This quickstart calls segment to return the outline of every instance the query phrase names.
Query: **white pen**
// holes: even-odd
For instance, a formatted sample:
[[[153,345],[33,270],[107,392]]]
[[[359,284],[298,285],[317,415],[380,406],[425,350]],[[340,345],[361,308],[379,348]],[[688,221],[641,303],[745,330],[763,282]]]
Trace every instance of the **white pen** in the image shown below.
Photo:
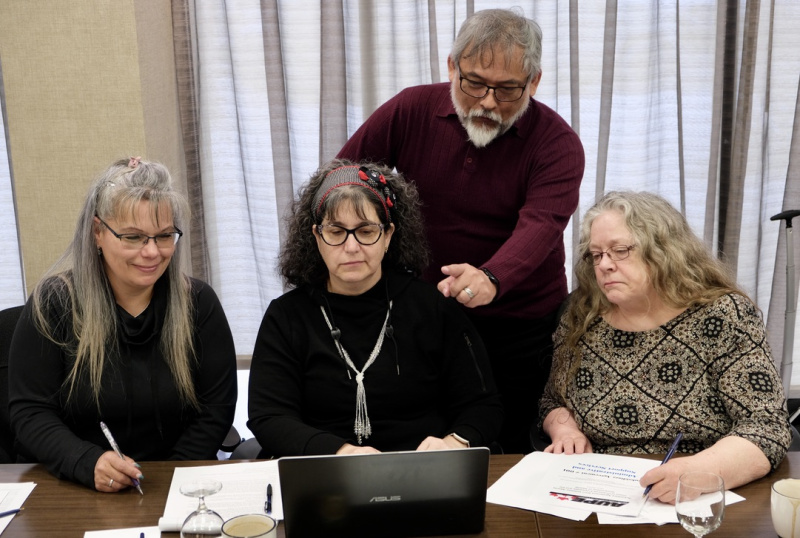
[[[124,460],[124,457],[120,449],[108,428],[105,423],[101,421],[100,426],[103,432],[109,443],[113,449],[120,458]],[[134,485],[137,489],[142,496],[143,492],[138,480],[134,478],[132,480]]]

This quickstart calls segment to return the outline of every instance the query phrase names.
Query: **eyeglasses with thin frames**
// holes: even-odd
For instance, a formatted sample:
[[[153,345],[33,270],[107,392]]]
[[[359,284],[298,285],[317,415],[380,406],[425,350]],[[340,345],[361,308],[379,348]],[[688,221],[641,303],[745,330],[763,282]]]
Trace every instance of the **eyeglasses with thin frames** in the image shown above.
[[[175,227],[175,231],[158,234],[154,236],[138,233],[130,233],[122,234],[118,233],[113,229],[102,219],[96,215],[96,217],[114,236],[118,238],[125,249],[132,250],[137,250],[143,248],[152,238],[158,249],[170,249],[175,247],[183,233],[182,231]]]
[[[604,251],[588,251],[583,257],[584,261],[595,266],[599,265],[602,261],[604,255],[608,256],[611,261],[621,261],[626,259],[629,257],[630,253],[635,247],[635,245],[623,246],[625,245],[616,245]]]
[[[523,95],[527,85],[521,86],[504,86],[497,87],[471,80],[461,75],[460,66],[459,68],[459,86],[462,92],[471,97],[481,99],[485,97],[491,89],[493,91],[495,100],[499,102],[513,102],[519,100]]]
[[[330,246],[338,246],[344,244],[352,233],[358,243],[365,246],[369,246],[375,244],[380,238],[384,229],[384,224],[371,224],[360,225],[352,229],[348,229],[338,225],[328,224],[321,224],[317,225],[317,231],[324,242]]]

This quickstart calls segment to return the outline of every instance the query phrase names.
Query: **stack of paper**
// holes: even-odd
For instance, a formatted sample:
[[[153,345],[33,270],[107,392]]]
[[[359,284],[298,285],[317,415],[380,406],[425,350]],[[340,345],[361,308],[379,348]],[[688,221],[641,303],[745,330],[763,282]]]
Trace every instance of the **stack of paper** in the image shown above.
[[[525,457],[488,489],[487,502],[526,509],[579,521],[585,520],[592,512],[597,512],[600,524],[645,523],[678,523],[674,507],[654,500],[645,500],[639,478],[649,470],[659,465],[659,461],[633,457],[598,454],[567,455],[533,452]],[[726,492],[726,505],[745,499],[731,492]]]
[[[33,490],[36,484],[31,482],[26,483],[0,483],[0,512],[22,508],[24,502]],[[0,534],[3,532],[15,516],[10,515],[0,519]]]
[[[215,511],[225,520],[244,514],[265,513],[266,490],[268,485],[272,485],[272,511],[269,515],[279,521],[283,516],[277,460],[265,461],[194,467],[179,467],[175,468],[163,516],[159,521],[159,529],[163,532],[178,532],[183,522],[189,514],[197,509],[198,499],[185,496],[180,493],[180,485],[205,478],[222,482],[222,488],[219,492],[204,499],[208,508]]]
[[[84,534],[84,538],[133,538],[137,537],[144,538],[161,538],[161,533],[157,527],[138,527],[136,528],[131,528],[95,531],[86,531]]]

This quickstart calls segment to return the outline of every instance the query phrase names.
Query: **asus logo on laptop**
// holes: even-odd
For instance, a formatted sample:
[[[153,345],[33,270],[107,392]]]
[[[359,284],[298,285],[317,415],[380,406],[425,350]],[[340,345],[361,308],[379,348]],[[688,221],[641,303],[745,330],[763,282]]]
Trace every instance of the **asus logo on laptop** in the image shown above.
[[[371,503],[384,502],[401,501],[401,496],[399,495],[395,495],[393,496],[376,496],[371,498],[369,502]]]

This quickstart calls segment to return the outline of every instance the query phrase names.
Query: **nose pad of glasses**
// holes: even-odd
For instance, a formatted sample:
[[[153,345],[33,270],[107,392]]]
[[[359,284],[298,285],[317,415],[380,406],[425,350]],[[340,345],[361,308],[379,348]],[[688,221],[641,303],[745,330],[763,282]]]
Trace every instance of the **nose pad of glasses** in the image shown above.
[[[493,108],[499,106],[500,100],[499,102],[495,94],[495,89],[489,88],[484,96],[480,100],[481,105],[486,108]],[[488,102],[492,105],[492,107],[485,107],[484,103],[491,97],[491,101]]]
[[[141,250],[149,250],[158,252],[158,246],[156,242],[155,238],[146,237],[143,243],[142,244]]]
[[[358,241],[358,240],[355,233],[355,230],[351,231],[348,231],[347,235],[344,242],[343,241],[342,245],[358,246],[362,244]],[[350,242],[351,240],[352,238],[352,242]]]
[[[610,253],[603,252],[601,257],[599,261],[596,265],[601,266],[613,265],[617,262],[608,254]]]

